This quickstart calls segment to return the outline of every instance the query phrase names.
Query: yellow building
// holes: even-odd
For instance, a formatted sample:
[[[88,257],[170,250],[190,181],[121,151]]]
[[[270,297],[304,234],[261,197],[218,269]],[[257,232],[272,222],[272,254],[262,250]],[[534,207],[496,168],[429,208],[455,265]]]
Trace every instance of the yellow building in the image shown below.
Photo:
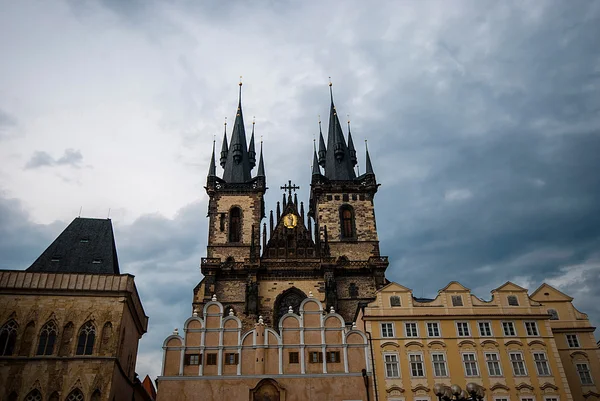
[[[481,300],[459,283],[452,282],[438,292],[436,299],[416,299],[411,290],[396,283],[391,283],[379,290],[374,301],[364,306],[358,313],[357,322],[370,337],[374,357],[375,385],[379,401],[432,401],[438,399],[433,393],[434,383],[457,384],[464,388],[470,381],[486,387],[486,400],[501,401],[541,401],[598,400],[596,383],[600,382],[597,352],[588,318],[573,308],[568,297],[549,286],[542,286],[530,297],[527,290],[509,282],[494,290],[490,301]],[[556,309],[560,320],[549,320],[548,309]]]

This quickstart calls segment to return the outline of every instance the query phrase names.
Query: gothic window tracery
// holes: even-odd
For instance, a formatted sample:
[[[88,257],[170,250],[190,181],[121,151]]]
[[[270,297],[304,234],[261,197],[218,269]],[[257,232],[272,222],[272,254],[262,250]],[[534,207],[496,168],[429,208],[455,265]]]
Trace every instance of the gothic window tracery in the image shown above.
[[[52,355],[54,350],[54,345],[56,341],[58,331],[55,322],[49,320],[42,328],[40,332],[38,347],[36,355]]]
[[[25,401],[42,401],[42,396],[38,389],[34,389],[26,396]]]
[[[279,319],[284,315],[289,312],[290,305],[294,313],[298,314],[300,305],[307,296],[301,291],[295,288],[290,288],[282,293],[278,298],[275,305],[274,312],[276,313],[274,323],[274,325],[277,329],[279,324]]]
[[[18,324],[12,319],[5,323],[0,330],[0,356],[10,356],[13,354],[15,346],[17,334]]]
[[[233,207],[230,211],[229,238],[229,242],[241,242],[241,211],[239,207]]]
[[[93,349],[95,339],[96,331],[95,327],[91,321],[87,321],[81,328],[79,332],[77,348],[76,353],[78,355],[92,355]]]
[[[83,401],[84,399],[83,393],[78,389],[75,389],[67,396],[66,401]]]

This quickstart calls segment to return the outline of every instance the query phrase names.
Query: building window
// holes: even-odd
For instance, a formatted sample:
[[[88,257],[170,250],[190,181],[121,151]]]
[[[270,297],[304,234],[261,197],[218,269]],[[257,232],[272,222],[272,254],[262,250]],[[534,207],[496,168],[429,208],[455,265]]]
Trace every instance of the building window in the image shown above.
[[[330,351],[328,352],[327,353],[327,362],[330,363],[338,363],[341,361],[340,356],[340,352],[338,351]]]
[[[81,328],[79,333],[77,346],[76,355],[92,355],[94,345],[95,337],[96,332],[95,327],[91,321],[87,321]]]
[[[489,322],[478,322],[479,332],[481,337],[489,337],[493,336],[492,332],[491,323]]]
[[[470,332],[468,322],[456,322],[457,331],[457,335],[460,337],[468,337],[470,336]]]
[[[187,354],[185,357],[185,364],[188,365],[200,365],[201,361],[201,355],[199,354]]]
[[[390,299],[390,305],[393,307],[397,306],[401,306],[401,300],[399,296],[391,296]]]
[[[410,354],[409,357],[411,376],[414,377],[425,377],[424,365],[423,360],[422,354]]]
[[[418,333],[417,324],[416,322],[409,322],[405,323],[405,333],[406,337],[418,337]]]
[[[354,283],[350,283],[349,288],[349,294],[351,298],[357,298],[359,295],[359,293],[357,285]]]
[[[56,324],[52,321],[45,323],[40,332],[40,335],[38,347],[36,355],[52,355],[54,350],[54,345],[56,341],[57,335],[57,329]]]
[[[521,398],[520,401],[536,401],[533,398],[529,397],[523,397],[525,398]]]
[[[513,322],[509,321],[510,322],[502,322],[502,324],[504,336],[516,336],[516,332],[515,327]]]
[[[386,378],[399,378],[400,376],[399,369],[398,354],[384,354],[385,367],[386,371]]]
[[[215,353],[210,353],[206,354],[206,365],[217,365],[217,354]]]
[[[576,369],[578,373],[580,380],[583,385],[592,385],[593,383],[589,367],[590,366],[586,363],[576,363]]]
[[[519,304],[517,296],[513,295],[508,295],[510,296],[507,296],[508,305],[511,306],[519,306]]]
[[[0,356],[11,356],[14,352],[17,334],[18,325],[15,321],[11,319],[0,328]]]
[[[291,364],[298,364],[299,362],[299,352],[289,352],[288,356],[290,365]]]
[[[433,353],[432,355],[432,359],[434,374],[434,376],[439,377],[443,377],[447,376],[447,367],[445,358],[445,354],[441,353]]]
[[[66,401],[83,401],[84,399],[83,393],[78,389],[76,389],[69,393],[69,394],[65,400]]]
[[[558,312],[554,309],[548,309],[547,312],[550,316],[550,320],[559,320]]]
[[[534,352],[533,354],[537,372],[539,376],[549,376],[550,374],[550,370],[546,354],[542,352]]]
[[[475,353],[463,353],[462,356],[465,371],[465,375],[468,377],[479,376]]]
[[[34,389],[27,395],[24,401],[42,401],[42,396],[40,392],[36,389]]]
[[[486,362],[488,370],[489,376],[502,376],[501,366],[500,362],[499,355],[498,353],[485,353]]]
[[[381,334],[382,338],[393,338],[394,336],[394,328],[393,323],[381,323]]]
[[[525,324],[526,331],[528,336],[538,336],[539,334],[537,326],[537,323],[534,321],[526,321]]]
[[[323,356],[322,352],[318,351],[312,351],[310,352],[309,353],[309,359],[310,363],[322,363],[323,361]]]
[[[427,332],[429,337],[440,337],[440,330],[439,323],[437,322],[427,322],[426,324],[427,328]]]
[[[576,348],[580,347],[580,346],[577,335],[575,334],[567,334],[566,336],[568,347],[572,348]]]
[[[340,209],[341,233],[342,239],[354,238],[354,215],[351,206],[347,205],[343,205]]]
[[[238,207],[233,207],[230,211],[229,237],[229,242],[241,242],[241,209]]]
[[[462,297],[461,295],[452,295],[451,300],[452,298],[452,305],[455,306],[463,306],[463,302]]]
[[[226,353],[225,356],[225,364],[228,365],[237,365],[239,362],[239,354],[237,353]]]
[[[545,396],[544,401],[558,401],[560,400],[556,397],[546,397]]]
[[[495,397],[493,401],[510,401],[509,398],[505,397]]]
[[[527,376],[527,372],[526,369],[522,354],[519,352],[510,352],[509,355],[512,366],[513,372],[515,376]]]

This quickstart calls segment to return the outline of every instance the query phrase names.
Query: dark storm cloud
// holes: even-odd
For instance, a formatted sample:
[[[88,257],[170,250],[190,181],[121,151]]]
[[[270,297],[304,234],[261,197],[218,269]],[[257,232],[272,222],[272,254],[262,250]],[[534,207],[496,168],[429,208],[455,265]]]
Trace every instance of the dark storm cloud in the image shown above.
[[[34,169],[42,167],[61,166],[70,166],[76,168],[80,168],[83,157],[79,150],[70,149],[66,149],[61,157],[55,160],[51,155],[44,151],[36,151],[25,165],[25,169]]]

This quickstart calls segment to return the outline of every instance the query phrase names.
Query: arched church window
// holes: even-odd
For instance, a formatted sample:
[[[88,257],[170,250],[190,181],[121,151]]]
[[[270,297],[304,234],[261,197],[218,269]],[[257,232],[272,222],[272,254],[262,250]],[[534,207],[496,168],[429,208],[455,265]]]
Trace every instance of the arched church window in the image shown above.
[[[554,309],[548,309],[547,311],[550,316],[550,320],[559,320],[558,312]]]
[[[230,211],[229,237],[229,242],[240,242],[241,238],[241,211],[239,207],[233,207]]]
[[[5,323],[0,330],[0,356],[10,356],[13,354],[15,346],[17,334],[18,325],[15,320],[10,319],[7,323]]]
[[[36,355],[52,355],[54,350],[54,345],[56,341],[57,335],[57,327],[54,321],[48,321],[42,328],[40,332],[38,347]]]
[[[347,205],[343,205],[340,209],[341,231],[341,235],[342,239],[354,238],[354,214],[351,206]]]
[[[81,328],[79,333],[77,346],[76,355],[92,355],[93,349],[95,339],[96,331],[95,327],[91,321],[87,321]]]
[[[307,296],[300,290],[294,287],[285,291],[276,298],[274,311],[275,315],[273,324],[277,330],[279,326],[279,320],[284,314],[288,313],[291,306],[294,313],[298,314],[300,305]]]
[[[26,396],[25,401],[42,401],[42,396],[38,389],[34,389]]]
[[[70,392],[66,399],[66,401],[83,401],[84,399],[83,393],[78,389],[74,389],[74,390]]]

